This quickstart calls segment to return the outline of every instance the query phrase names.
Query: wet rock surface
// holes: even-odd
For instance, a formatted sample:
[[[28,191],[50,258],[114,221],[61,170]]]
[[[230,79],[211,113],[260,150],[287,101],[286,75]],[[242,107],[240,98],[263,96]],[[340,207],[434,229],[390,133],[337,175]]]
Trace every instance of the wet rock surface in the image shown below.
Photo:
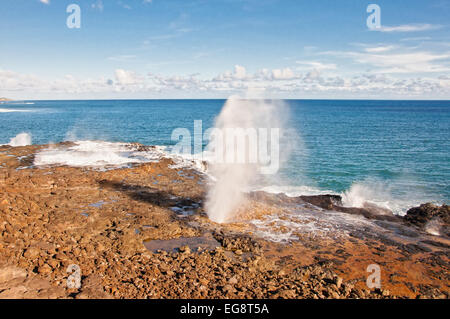
[[[366,218],[371,219],[393,221],[401,221],[401,218],[393,215],[390,211],[377,206],[373,205],[366,204],[364,208],[348,207],[344,207],[342,203],[342,198],[338,195],[317,195],[313,196],[300,196],[299,198],[309,203],[324,209],[337,211],[355,215],[360,215]]]
[[[396,216],[389,210],[374,205],[366,204],[363,208],[351,207],[344,207],[342,201],[342,197],[339,195],[325,194],[327,195],[316,195],[304,196],[290,197],[283,194],[271,194],[263,192],[253,192],[250,197],[275,204],[279,203],[302,204],[307,203],[326,210],[331,210],[364,217],[370,219],[398,222],[402,222],[402,218]]]
[[[205,175],[188,168],[172,168],[174,163],[170,159],[105,171],[59,166],[41,168],[32,166],[35,153],[48,146],[33,145],[25,147],[0,146],[0,298],[449,298],[449,242],[440,237],[414,237],[414,232],[407,228],[395,233],[395,222],[381,218],[384,233],[374,233],[363,227],[357,228],[340,237],[317,237],[314,232],[296,232],[294,241],[279,244],[256,234],[246,221],[223,225],[210,222],[203,210]],[[328,210],[336,210],[340,200],[334,197],[296,198],[259,193],[250,195],[256,211],[248,215],[257,218],[300,204],[307,208],[318,206]],[[370,289],[366,286],[367,266],[374,263],[381,266],[381,289]],[[66,282],[73,273],[67,269],[76,264],[80,270],[80,288],[70,288]],[[146,241],[154,244],[150,250],[145,245]],[[316,216],[324,213],[318,209],[313,211]],[[132,145],[145,151],[147,146]],[[395,238],[387,235],[394,232]]]
[[[432,231],[434,230],[436,234],[444,235],[448,237],[450,236],[450,206],[446,205],[439,206],[430,203],[426,203],[408,210],[404,218],[406,222],[413,225],[418,227],[423,230],[428,231]],[[429,229],[433,227],[435,229]]]

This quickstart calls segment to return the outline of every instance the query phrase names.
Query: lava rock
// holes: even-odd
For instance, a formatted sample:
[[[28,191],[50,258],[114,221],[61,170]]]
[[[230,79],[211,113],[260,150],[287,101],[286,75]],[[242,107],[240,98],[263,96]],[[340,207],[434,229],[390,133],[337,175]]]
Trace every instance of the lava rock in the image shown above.
[[[444,204],[444,205],[440,206],[429,203],[428,203],[418,206],[420,207],[415,207],[408,210],[404,218],[407,222],[417,226],[422,227],[428,222],[435,218],[440,218],[445,224],[450,224],[450,206]]]

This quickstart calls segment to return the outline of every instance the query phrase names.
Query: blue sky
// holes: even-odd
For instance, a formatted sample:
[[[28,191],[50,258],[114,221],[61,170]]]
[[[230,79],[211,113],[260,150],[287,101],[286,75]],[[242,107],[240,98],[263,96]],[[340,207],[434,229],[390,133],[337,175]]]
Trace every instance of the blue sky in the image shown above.
[[[299,0],[102,0],[1,0],[0,5],[0,33],[2,46],[0,52],[0,95],[18,99],[155,98],[225,98],[233,94],[283,98],[315,98],[448,99],[450,95],[450,1],[439,0],[417,1],[390,0],[386,1],[334,0],[303,1]],[[367,6],[372,3],[378,4],[381,9],[381,28],[372,32],[366,25]],[[66,7],[74,2],[81,7],[81,29],[68,29]]]

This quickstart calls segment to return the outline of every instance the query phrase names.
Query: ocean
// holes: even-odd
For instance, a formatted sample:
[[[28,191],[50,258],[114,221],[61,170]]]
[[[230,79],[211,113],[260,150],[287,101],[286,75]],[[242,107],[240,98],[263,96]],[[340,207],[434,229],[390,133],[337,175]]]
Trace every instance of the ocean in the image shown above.
[[[399,214],[404,214],[407,209],[423,202],[450,203],[450,101],[392,101],[370,100],[286,100],[290,110],[288,126],[297,132],[298,138],[288,159],[283,165],[277,176],[257,188],[272,192],[283,192],[291,196],[329,193],[342,194],[345,206],[360,206],[365,200],[386,207]],[[76,101],[37,101],[11,102],[0,104],[0,144],[8,144],[14,137],[23,132],[31,134],[33,144],[43,144],[67,141],[137,142],[148,145],[170,146],[176,144],[171,139],[172,131],[177,128],[186,128],[193,132],[194,120],[202,120],[204,130],[213,126],[214,120],[223,107],[225,100],[82,100]]]

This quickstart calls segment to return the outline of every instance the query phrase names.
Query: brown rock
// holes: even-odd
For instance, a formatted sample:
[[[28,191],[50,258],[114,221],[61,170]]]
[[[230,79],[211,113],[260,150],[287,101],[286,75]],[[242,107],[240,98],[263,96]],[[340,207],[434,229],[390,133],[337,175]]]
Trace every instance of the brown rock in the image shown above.
[[[50,265],[46,264],[44,264],[44,265],[38,268],[38,272],[42,274],[48,274],[52,272],[52,267]]]
[[[342,278],[338,276],[338,277],[335,278],[335,283],[338,289],[341,287],[343,280]]]
[[[5,290],[0,293],[0,299],[20,299],[24,298],[24,294],[27,290],[27,288],[22,285],[20,286],[12,287],[12,288]]]
[[[296,298],[296,294],[295,290],[291,289],[286,289],[278,292],[273,296],[276,298],[288,299],[292,299]]]
[[[449,227],[450,225],[450,206],[446,205],[438,206],[430,203],[426,203],[414,208],[409,209],[404,217],[404,219],[407,223],[412,224],[421,228],[424,228],[427,223],[433,219],[440,219],[444,225],[444,226]]]
[[[334,208],[334,206],[342,206],[342,197],[338,195],[316,195],[314,196],[300,196],[301,199],[309,203],[322,208],[330,210]]]
[[[40,252],[39,249],[38,249],[34,247],[31,247],[27,249],[24,254],[24,257],[31,259],[35,259],[35,258],[39,257]]]
[[[221,289],[225,292],[230,292],[234,291],[234,289],[230,284],[228,284],[226,285]]]
[[[186,245],[181,247],[180,248],[179,250],[184,253],[186,254],[190,254],[191,252],[191,248],[190,250],[189,246]]]
[[[47,263],[53,268],[57,268],[59,266],[59,262],[55,259],[50,259],[52,260],[48,260]]]
[[[20,268],[11,266],[7,266],[7,267],[0,268],[0,284],[16,279],[23,279],[27,276],[27,272],[24,270]]]

